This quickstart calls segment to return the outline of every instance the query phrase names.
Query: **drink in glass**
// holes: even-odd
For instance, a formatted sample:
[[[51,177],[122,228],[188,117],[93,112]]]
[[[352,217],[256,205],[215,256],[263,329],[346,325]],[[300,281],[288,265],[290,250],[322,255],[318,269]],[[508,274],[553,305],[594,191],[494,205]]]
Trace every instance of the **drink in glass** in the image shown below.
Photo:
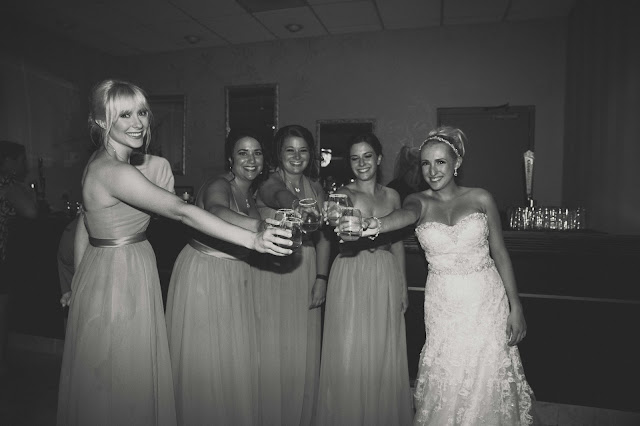
[[[330,226],[337,226],[343,209],[349,206],[349,200],[347,194],[337,194],[333,193],[335,194],[330,194],[327,206],[327,216]]]
[[[360,210],[352,207],[347,207],[343,209],[338,225],[340,238],[345,241],[354,241],[359,239],[362,234],[362,216]]]
[[[301,229],[305,234],[317,230],[322,219],[322,214],[316,200],[312,198],[305,198],[294,202],[294,210],[295,212],[301,220]]]
[[[283,229],[287,229],[291,231],[291,239],[292,245],[288,247],[294,250],[298,248],[302,245],[302,240],[301,219],[294,217],[287,217],[282,221],[281,226]]]

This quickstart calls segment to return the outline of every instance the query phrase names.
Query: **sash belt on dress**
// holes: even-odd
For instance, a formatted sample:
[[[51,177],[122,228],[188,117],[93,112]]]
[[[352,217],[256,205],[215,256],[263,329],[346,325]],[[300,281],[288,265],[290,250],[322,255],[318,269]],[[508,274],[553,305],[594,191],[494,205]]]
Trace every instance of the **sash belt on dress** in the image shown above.
[[[189,245],[196,250],[206,255],[213,256],[220,258],[231,260],[240,260],[241,258],[247,256],[238,257],[220,250],[215,249],[193,238],[191,238],[188,242]]]
[[[92,246],[97,247],[110,248],[115,247],[119,247],[143,241],[147,239],[145,231],[140,233],[129,236],[113,239],[104,239],[89,237],[89,241]]]

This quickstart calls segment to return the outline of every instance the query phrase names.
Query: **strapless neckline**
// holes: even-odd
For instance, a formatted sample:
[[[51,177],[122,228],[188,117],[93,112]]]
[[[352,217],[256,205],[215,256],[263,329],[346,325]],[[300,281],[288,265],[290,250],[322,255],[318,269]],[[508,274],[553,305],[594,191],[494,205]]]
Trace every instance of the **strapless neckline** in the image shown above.
[[[465,216],[457,222],[451,225],[444,223],[436,221],[427,221],[423,223],[416,227],[416,231],[429,225],[438,225],[449,228],[453,228],[465,222],[471,218],[478,216],[486,217],[486,213],[482,212],[474,212]]]

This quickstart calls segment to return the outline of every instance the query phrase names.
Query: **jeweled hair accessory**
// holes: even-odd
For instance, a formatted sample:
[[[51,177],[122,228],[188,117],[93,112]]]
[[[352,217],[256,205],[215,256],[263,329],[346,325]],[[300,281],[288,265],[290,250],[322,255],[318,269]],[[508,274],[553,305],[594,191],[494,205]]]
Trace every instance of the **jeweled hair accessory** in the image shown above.
[[[437,135],[434,135],[429,137],[421,144],[420,149],[421,150],[425,144],[426,144],[431,141],[438,141],[446,144],[451,147],[452,151],[453,150],[457,157],[461,157],[458,150],[451,142],[446,139],[442,137]]]

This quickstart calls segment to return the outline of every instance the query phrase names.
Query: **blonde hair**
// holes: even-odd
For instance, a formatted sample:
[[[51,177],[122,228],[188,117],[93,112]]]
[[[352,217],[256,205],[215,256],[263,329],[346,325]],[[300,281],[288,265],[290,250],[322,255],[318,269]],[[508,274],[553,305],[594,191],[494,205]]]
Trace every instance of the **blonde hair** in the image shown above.
[[[144,109],[148,112],[149,122],[151,124],[152,117],[146,94],[141,88],[131,83],[124,81],[111,79],[107,79],[95,85],[91,92],[90,101],[90,111],[88,121],[91,137],[93,141],[100,145],[106,143],[110,130],[119,117],[123,109],[122,105],[126,102],[133,102],[139,109]],[[144,140],[144,151],[149,145],[151,136],[151,132],[147,130]],[[104,121],[104,126],[99,125],[97,121]]]
[[[449,126],[441,126],[429,132],[428,136],[420,147],[420,151],[426,144],[437,143],[444,143],[450,147],[455,157],[464,157],[465,153],[465,143],[467,138],[463,131],[460,129]]]

